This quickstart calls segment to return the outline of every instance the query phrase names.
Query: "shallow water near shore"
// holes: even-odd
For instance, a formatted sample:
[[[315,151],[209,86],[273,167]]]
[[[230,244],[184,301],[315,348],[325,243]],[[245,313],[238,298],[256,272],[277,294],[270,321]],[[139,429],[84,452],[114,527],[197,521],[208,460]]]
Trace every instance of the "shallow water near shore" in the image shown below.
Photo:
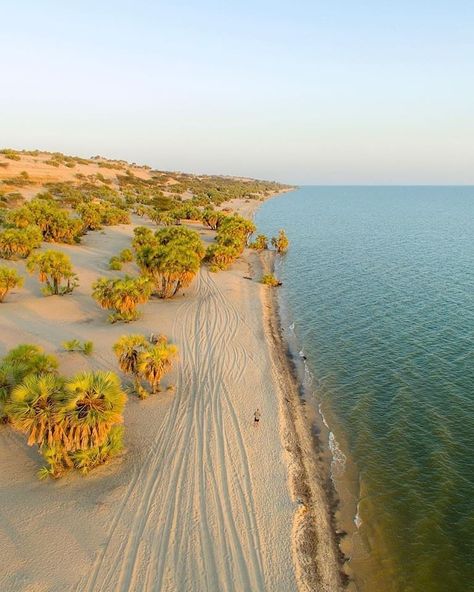
[[[453,592],[469,590],[474,580],[474,463],[471,450],[474,439],[474,187],[305,187],[266,202],[255,215],[259,230],[271,235],[284,226],[291,241],[291,250],[278,262],[277,271],[283,283],[279,293],[288,336],[292,332],[305,360],[310,403],[322,413],[321,422],[328,426],[320,435],[332,459],[332,474],[341,502],[338,518],[348,534],[342,544],[349,554],[358,589],[363,592],[379,590],[399,592]]]

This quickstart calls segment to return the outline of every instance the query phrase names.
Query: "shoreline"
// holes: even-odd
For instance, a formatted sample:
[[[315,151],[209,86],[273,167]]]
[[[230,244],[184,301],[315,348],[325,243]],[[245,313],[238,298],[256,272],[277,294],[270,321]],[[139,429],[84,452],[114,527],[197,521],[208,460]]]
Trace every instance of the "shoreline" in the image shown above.
[[[337,514],[340,508],[339,495],[330,476],[330,467],[327,455],[323,450],[316,409],[310,407],[305,400],[305,387],[297,369],[297,359],[290,343],[284,334],[281,306],[277,291],[268,287],[260,292],[266,341],[274,368],[274,378],[279,390],[280,435],[288,472],[288,480],[291,497],[299,505],[294,514],[292,546],[297,577],[303,590],[317,591],[357,590],[351,569],[346,567],[350,557],[345,554],[341,542],[347,533],[338,525]],[[275,252],[263,252],[256,255],[261,273],[274,273],[276,258]],[[298,188],[292,188],[275,193],[266,199],[271,199]],[[262,204],[260,202],[252,213],[252,218]],[[252,272],[254,266],[249,262]]]
[[[297,375],[294,359],[289,346],[284,337],[277,290],[268,288],[263,291],[262,302],[265,337],[272,361],[275,379],[279,392],[280,434],[288,472],[288,481],[291,497],[298,505],[293,517],[292,544],[293,558],[300,590],[323,592],[336,592],[345,589],[349,579],[343,569],[345,558],[339,546],[335,520],[335,495],[328,491],[323,468],[318,458],[319,440],[312,428],[313,421],[307,416],[303,392],[303,386]],[[262,268],[267,272],[274,272],[275,253],[262,253],[260,257]]]
[[[292,554],[292,530],[295,507],[288,488],[288,474],[280,434],[279,395],[263,327],[261,284],[243,279],[248,269],[248,252],[227,271],[213,275],[204,267],[186,293],[168,301],[153,299],[141,308],[142,316],[130,326],[110,324],[90,296],[91,284],[103,273],[109,257],[130,245],[134,225],[108,227],[101,233],[89,233],[82,244],[55,247],[69,255],[79,275],[80,286],[73,294],[60,300],[44,298],[35,279],[27,276],[24,286],[0,310],[4,329],[0,349],[2,353],[20,343],[35,342],[59,358],[61,372],[68,376],[80,369],[117,368],[111,345],[124,333],[159,332],[169,336],[181,351],[180,359],[164,382],[161,394],[143,401],[131,395],[125,411],[125,454],[84,477],[70,473],[60,481],[38,482],[35,473],[41,462],[39,454],[8,428],[0,430],[0,460],[5,469],[0,485],[8,525],[0,529],[0,542],[5,550],[5,571],[0,577],[1,590],[20,592],[39,587],[56,592],[109,592],[144,592],[160,588],[161,592],[222,590],[229,592],[240,590],[283,592],[299,590]],[[74,337],[93,340],[96,353],[90,358],[61,351],[61,342]],[[264,411],[263,421],[256,430],[252,415],[258,406]],[[213,232],[195,224],[204,241],[212,240]],[[53,545],[41,545],[46,531]],[[134,224],[143,225],[142,219],[134,219]],[[13,265],[22,271],[22,261]],[[253,208],[262,203],[252,199]]]
[[[52,591],[105,592],[112,588],[126,592],[152,590],[158,581],[163,592],[173,592],[177,589],[336,592],[343,589],[336,541],[332,536],[330,507],[325,496],[312,436],[298,384],[283,344],[275,292],[256,282],[243,279],[252,263],[258,275],[262,255],[247,251],[228,272],[213,274],[203,268],[185,296],[166,301],[151,300],[142,310],[142,316],[131,328],[106,324],[104,315],[90,298],[90,285],[102,272],[107,258],[129,244],[134,225],[107,228],[102,234],[89,234],[82,245],[56,247],[70,255],[80,275],[80,287],[57,307],[51,308],[51,300],[43,298],[34,279],[28,277],[24,288],[1,310],[5,312],[2,351],[22,342],[35,341],[59,358],[61,371],[68,375],[80,368],[115,368],[112,345],[123,332],[147,332],[152,328],[171,336],[183,355],[164,385],[163,393],[144,402],[130,396],[125,414],[127,454],[85,478],[70,473],[61,482],[39,483],[34,473],[41,460],[16,434],[4,428],[0,433],[0,458],[5,469],[3,482],[5,514],[11,517],[8,527],[0,530],[7,569],[0,579],[3,590],[26,590],[39,584]],[[60,343],[71,336],[93,339],[97,353],[90,359],[60,351]],[[45,529],[52,540],[67,541],[67,546],[41,547]],[[265,414],[258,431],[253,424],[253,410],[259,406]],[[255,211],[263,202],[240,200],[240,206]],[[18,504],[27,509],[28,519],[23,521],[16,511]],[[200,233],[206,241],[212,239],[212,232],[202,227]],[[165,389],[170,383],[176,386],[172,393]],[[42,549],[39,555],[32,554],[31,549]]]

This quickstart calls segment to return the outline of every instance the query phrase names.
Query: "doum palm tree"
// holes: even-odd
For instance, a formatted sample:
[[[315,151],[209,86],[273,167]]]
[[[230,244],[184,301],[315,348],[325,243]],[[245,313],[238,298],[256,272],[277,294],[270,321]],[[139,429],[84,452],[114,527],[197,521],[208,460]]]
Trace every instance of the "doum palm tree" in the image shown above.
[[[177,346],[167,342],[167,338],[163,336],[158,339],[157,343],[141,353],[138,360],[138,374],[146,379],[150,384],[153,394],[159,390],[159,384],[163,375],[171,369],[173,359],[177,357],[178,350]]]
[[[66,386],[68,397],[65,407],[65,431],[67,439],[67,446],[69,450],[87,449],[103,445],[106,441],[111,427],[124,421],[122,415],[126,400],[126,396],[121,387],[118,377],[112,372],[83,372],[67,382]]]
[[[92,296],[102,308],[115,311],[109,317],[110,322],[115,322],[119,320],[127,322],[134,320],[139,317],[136,308],[138,304],[147,302],[150,296],[152,288],[152,284],[148,278],[142,277],[134,278],[127,276],[124,278],[100,278],[92,286],[93,289]]]
[[[64,404],[67,398],[64,379],[54,374],[32,375],[27,376],[21,384],[13,388],[9,401],[6,405],[6,412],[14,428],[26,434],[28,445],[37,444],[40,448],[45,445],[63,444],[66,440],[64,419],[65,415]]]
[[[134,379],[136,390],[140,386],[140,382],[138,374],[138,366],[140,355],[150,346],[149,342],[144,335],[133,334],[123,336],[113,345],[113,350],[118,360],[120,369],[126,374],[131,375]]]
[[[30,446],[36,444],[48,465],[40,470],[40,477],[52,476],[58,478],[67,468],[76,467],[85,472],[118,452],[121,448],[121,430],[119,425],[124,420],[122,415],[127,396],[122,390],[117,376],[111,372],[85,372],[67,380],[54,374],[28,375],[20,385],[14,387],[9,400],[5,406],[5,411],[13,427],[26,435]]]

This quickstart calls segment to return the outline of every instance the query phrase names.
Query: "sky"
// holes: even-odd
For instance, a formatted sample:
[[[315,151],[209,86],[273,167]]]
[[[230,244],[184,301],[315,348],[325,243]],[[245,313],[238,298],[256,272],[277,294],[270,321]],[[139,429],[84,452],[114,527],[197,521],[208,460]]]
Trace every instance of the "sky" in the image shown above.
[[[299,184],[474,184],[474,3],[465,1],[412,0],[238,1],[88,1],[19,0],[2,4],[0,27],[0,144],[5,147],[58,151],[81,156],[101,155],[146,164],[164,170],[242,175]]]

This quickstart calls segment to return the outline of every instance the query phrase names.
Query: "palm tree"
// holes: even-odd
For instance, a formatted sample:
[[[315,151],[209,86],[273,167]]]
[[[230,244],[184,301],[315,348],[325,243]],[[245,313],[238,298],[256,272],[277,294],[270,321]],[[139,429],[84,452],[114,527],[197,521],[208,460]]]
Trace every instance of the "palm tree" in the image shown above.
[[[104,443],[99,446],[91,448],[77,450],[71,453],[71,458],[75,467],[85,475],[93,468],[105,462],[120,453],[123,448],[123,426],[119,425],[114,425],[110,430]]]
[[[53,355],[45,354],[42,348],[34,344],[21,344],[9,351],[3,359],[3,363],[14,367],[19,374],[21,380],[28,375],[33,374],[39,375],[55,373],[57,369],[58,365],[57,359]]]
[[[0,267],[0,302],[2,302],[7,294],[10,290],[16,287],[21,287],[23,284],[23,277],[19,275],[17,271],[13,269],[6,267]]]
[[[73,273],[70,258],[66,255],[58,251],[48,250],[43,252],[32,254],[27,261],[27,270],[31,273],[38,271],[40,282],[46,283],[46,287],[43,291],[45,294],[62,295],[72,292],[74,288],[78,285],[77,279],[77,275]],[[64,280],[66,285],[61,285]]]
[[[215,271],[225,269],[234,262],[237,258],[244,250],[251,235],[255,232],[256,228],[252,221],[246,219],[238,215],[231,215],[223,218],[219,226],[216,238],[216,242],[208,247],[206,254],[206,259],[210,265],[211,271]]]
[[[83,231],[86,232],[92,229],[92,231],[101,229],[102,225],[102,218],[100,209],[98,208],[98,204],[92,203],[87,203],[83,202],[76,207],[76,211],[80,216],[82,221],[83,227]]]
[[[133,334],[123,336],[113,345],[113,350],[118,360],[120,369],[126,374],[133,376],[135,387],[138,393],[142,392],[138,372],[138,365],[141,354],[149,348],[150,344],[148,340],[143,335]]]
[[[174,296],[181,288],[189,285],[198,271],[205,252],[200,237],[196,232],[181,226],[170,226],[157,231],[154,236],[154,240],[142,246],[137,247],[136,261],[143,273],[153,281],[157,295],[162,298],[168,298]]]
[[[260,250],[259,251],[268,249],[268,238],[263,234],[259,234],[252,243],[249,244],[249,247],[256,250]]]
[[[122,430],[114,430],[123,420],[122,414],[126,399],[117,376],[111,372],[85,372],[67,381],[55,374],[27,375],[21,384],[14,387],[5,406],[5,411],[13,427],[27,436],[29,445],[37,444],[40,452],[48,464],[39,471],[40,478],[50,476],[59,477],[65,469],[75,466],[85,471],[120,451]]]
[[[228,216],[223,219],[220,225],[216,241],[221,242],[221,238],[227,236],[238,238],[243,242],[243,247],[247,244],[249,237],[255,232],[256,228],[255,224],[250,220],[238,215],[231,215],[233,216]]]
[[[58,364],[55,357],[44,353],[42,349],[36,345],[22,344],[11,350],[3,359],[0,366],[0,422],[8,421],[8,419],[5,408],[10,399],[10,395],[14,387],[18,385],[29,375],[35,375],[55,373]]]
[[[210,264],[211,271],[223,270],[228,268],[235,260],[239,256],[240,252],[235,246],[216,243],[212,243],[207,249],[206,254],[206,259]]]
[[[147,302],[150,296],[152,288],[152,284],[148,278],[142,277],[134,278],[127,276],[124,278],[100,278],[92,286],[93,290],[92,295],[101,307],[107,309],[115,311],[109,317],[109,322],[115,322],[119,320],[127,322],[134,320],[139,316],[136,310],[137,304]]]
[[[288,250],[289,245],[289,241],[284,230],[280,229],[277,237],[273,237],[271,240],[272,244],[280,255],[284,253]]]
[[[139,226],[134,229],[134,238],[132,242],[132,247],[136,250],[142,247],[151,243],[155,244],[156,240],[151,230],[147,227]]]
[[[25,258],[25,257],[29,256],[33,249],[39,247],[41,244],[42,237],[41,232],[36,226],[31,226],[27,228],[8,228],[1,232],[0,233],[0,257],[7,259]]]
[[[119,378],[112,372],[96,371],[98,372],[83,372],[67,382],[66,387],[68,397],[65,409],[65,416],[67,448],[72,451],[89,449],[101,446],[106,442],[112,427],[123,422],[123,411],[126,400],[126,396],[121,387]]]
[[[5,410],[5,407],[9,400],[10,394],[15,385],[20,381],[18,371],[12,364],[3,363],[0,367],[0,422],[4,423],[8,421],[8,417]]]
[[[10,399],[5,406],[6,413],[13,427],[27,436],[29,447],[36,443],[41,450],[43,446],[63,445],[65,440],[64,405],[67,398],[64,379],[53,374],[46,374],[42,375],[28,375],[21,384],[14,387],[10,395]]]
[[[209,228],[213,230],[217,230],[225,217],[225,214],[219,211],[210,208],[206,208],[202,213],[202,220]]]
[[[30,210],[26,207],[21,207],[8,212],[6,220],[8,224],[13,226],[18,229],[23,229],[28,227],[34,223],[33,216]]]
[[[153,393],[157,392],[159,387],[159,383],[163,375],[171,369],[173,359],[177,357],[178,351],[177,346],[168,343],[166,337],[162,336],[158,340],[156,344],[141,352],[139,356],[137,368],[139,376],[142,376],[150,383]]]
[[[59,207],[55,201],[38,198],[34,198],[30,202],[8,214],[7,219],[8,223],[18,228],[25,228],[34,223],[40,230],[44,241],[57,242],[72,243],[78,240],[82,230],[82,221],[77,218],[71,218],[68,211]]]

